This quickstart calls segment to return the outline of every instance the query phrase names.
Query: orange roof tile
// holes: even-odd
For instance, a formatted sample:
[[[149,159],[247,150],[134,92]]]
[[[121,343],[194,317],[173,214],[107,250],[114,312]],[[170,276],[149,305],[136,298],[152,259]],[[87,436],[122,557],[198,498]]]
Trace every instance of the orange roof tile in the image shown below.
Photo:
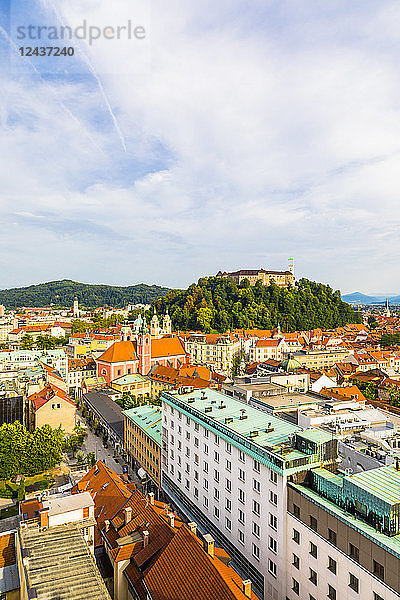
[[[7,567],[16,564],[15,534],[14,533],[7,533],[0,536],[0,568]]]
[[[171,356],[186,356],[186,352],[182,344],[181,340],[177,337],[167,337],[169,338],[154,339],[151,343],[151,354],[153,359],[161,358]]]
[[[134,361],[137,360],[137,356],[134,345],[131,341],[115,341],[97,360],[99,361],[111,363]]]

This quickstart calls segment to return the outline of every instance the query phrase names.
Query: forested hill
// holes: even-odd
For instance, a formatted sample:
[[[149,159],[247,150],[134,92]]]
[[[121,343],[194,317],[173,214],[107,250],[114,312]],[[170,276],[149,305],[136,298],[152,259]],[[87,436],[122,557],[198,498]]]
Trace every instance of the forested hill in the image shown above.
[[[98,284],[85,284],[65,279],[26,287],[9,289],[0,291],[0,303],[11,308],[24,307],[41,307],[48,306],[52,303],[57,306],[72,307],[75,296],[81,305],[87,307],[97,307],[107,305],[115,307],[125,307],[129,304],[142,303],[150,303],[168,292],[168,288],[154,285],[139,284],[127,287]]]
[[[168,308],[175,329],[188,330],[200,330],[204,332],[222,332],[238,328],[259,328],[272,329],[279,322],[283,331],[307,330],[315,328],[332,328],[346,324],[363,322],[361,316],[342,300],[339,291],[334,291],[329,286],[303,279],[299,280],[294,288],[281,288],[274,284],[263,286],[260,281],[252,288],[247,279],[238,286],[229,280],[211,277],[200,279],[197,284],[193,284],[186,290],[171,290],[162,298],[153,303],[160,315]]]

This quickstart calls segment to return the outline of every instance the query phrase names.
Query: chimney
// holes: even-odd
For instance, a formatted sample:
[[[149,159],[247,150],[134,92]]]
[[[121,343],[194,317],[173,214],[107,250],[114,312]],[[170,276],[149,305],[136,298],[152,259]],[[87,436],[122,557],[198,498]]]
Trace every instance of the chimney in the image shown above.
[[[149,500],[150,505],[154,505],[154,494],[155,493],[151,492],[148,494]]]
[[[146,529],[144,532],[143,530],[143,548],[146,548],[148,546],[149,540],[149,533]]]
[[[242,583],[242,589],[243,593],[247,598],[251,598],[251,582],[248,578],[248,580],[243,580]]]
[[[47,508],[42,508],[40,511],[40,528],[48,527],[49,525],[49,517],[48,513],[49,509]]]
[[[109,520],[105,520],[104,523],[104,531],[107,532],[109,531],[110,526],[110,522]]]
[[[197,531],[197,524],[194,522],[189,522],[187,526],[194,535],[196,535]]]
[[[174,525],[175,519],[175,514],[173,513],[169,513],[168,516],[169,524],[173,529]]]
[[[130,507],[126,507],[124,510],[124,521],[125,525],[129,523],[132,519],[132,508]]]
[[[210,534],[206,534],[203,538],[203,545],[204,549],[210,557],[214,558],[214,540]]]

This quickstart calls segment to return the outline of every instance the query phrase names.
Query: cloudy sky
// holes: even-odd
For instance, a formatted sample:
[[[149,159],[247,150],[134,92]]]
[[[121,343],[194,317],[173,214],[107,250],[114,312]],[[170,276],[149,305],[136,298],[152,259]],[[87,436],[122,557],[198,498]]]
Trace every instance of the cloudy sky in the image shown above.
[[[0,101],[0,289],[63,278],[116,284],[153,283],[184,287],[202,275],[216,273],[219,269],[258,268],[286,269],[288,257],[295,257],[296,273],[347,291],[400,293],[399,244],[400,152],[400,3],[396,0],[217,0],[112,0],[12,0],[12,7],[1,0],[0,56],[1,60]],[[146,32],[140,39],[89,39],[41,43],[74,46],[74,57],[20,57],[19,47],[40,45],[36,39],[27,39],[27,26],[114,27],[128,22]]]

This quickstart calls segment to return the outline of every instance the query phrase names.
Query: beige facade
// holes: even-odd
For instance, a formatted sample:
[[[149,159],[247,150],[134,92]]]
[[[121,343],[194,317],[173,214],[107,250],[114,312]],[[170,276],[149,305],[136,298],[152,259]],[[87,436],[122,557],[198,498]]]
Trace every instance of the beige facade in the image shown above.
[[[224,373],[229,373],[232,368],[234,358],[240,355],[241,347],[241,343],[239,339],[234,339],[225,335],[218,336],[214,335],[195,335],[189,337],[185,342],[185,349],[190,355],[190,363],[194,364],[205,365],[217,372]]]
[[[319,369],[332,366],[337,362],[341,362],[354,352],[352,349],[338,349],[334,350],[322,350],[308,351],[304,350],[293,354],[294,359],[302,366],[311,369]]]

